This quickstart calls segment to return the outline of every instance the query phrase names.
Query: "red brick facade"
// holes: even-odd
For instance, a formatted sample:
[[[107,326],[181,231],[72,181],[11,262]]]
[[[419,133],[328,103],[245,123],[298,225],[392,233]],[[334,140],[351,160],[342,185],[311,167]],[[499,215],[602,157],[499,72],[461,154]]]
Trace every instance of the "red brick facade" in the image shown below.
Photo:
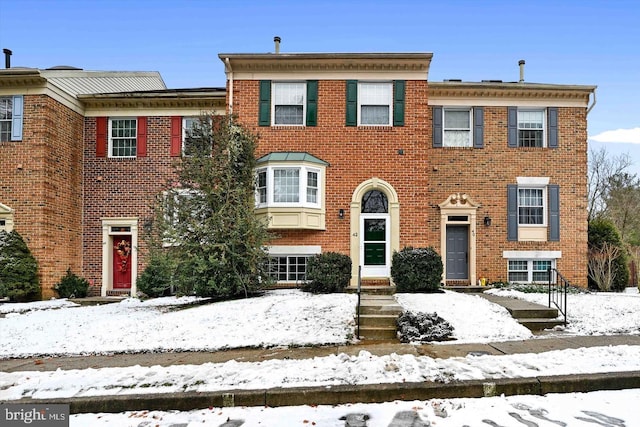
[[[173,128],[182,116],[195,116],[204,110],[222,112],[225,95],[228,110],[260,138],[256,157],[279,152],[307,153],[324,162],[323,226],[279,228],[273,246],[293,248],[310,247],[357,256],[360,192],[364,185],[382,183],[389,198],[398,197],[391,219],[395,248],[432,246],[441,253],[449,224],[444,213],[453,194],[468,199],[464,212],[468,232],[470,264],[467,285],[482,277],[492,281],[507,281],[509,256],[532,258],[554,255],[554,264],[572,284],[587,286],[587,105],[594,87],[503,83],[431,83],[426,78],[431,55],[368,54],[306,54],[281,55],[260,54],[256,55],[219,55],[228,66],[228,86],[234,93],[203,89],[78,96],[66,104],[45,93],[24,95],[23,140],[0,143],[0,202],[13,209],[15,229],[22,234],[38,261],[44,299],[55,295],[53,288],[68,268],[90,280],[92,294],[104,294],[111,289],[109,256],[114,237],[109,225],[120,221],[134,226],[129,235],[138,237],[134,249],[135,275],[144,269],[144,230],[154,199],[171,176],[178,135]],[[507,187],[524,178],[546,179],[549,185],[559,185],[559,240],[515,241],[507,239]],[[404,81],[404,118],[402,126],[346,126],[346,80]],[[260,80],[303,81],[317,79],[317,123],[307,126],[259,126]],[[482,148],[434,148],[434,106],[481,107],[484,114]],[[558,108],[557,147],[510,148],[508,144],[508,107]],[[96,155],[98,117],[136,118],[146,122],[146,153],[130,159]],[[14,80],[0,80],[3,95]],[[28,93],[18,85],[15,94]],[[266,58],[271,65],[259,65]]]
[[[82,150],[81,145],[83,128],[81,115],[46,95],[24,95],[23,137],[21,141],[0,143],[0,157],[2,161],[0,171],[0,201],[14,210],[15,230],[21,234],[38,263],[43,298],[47,299],[55,295],[54,285],[59,282],[69,268],[77,274],[81,273],[82,256],[81,245]]]

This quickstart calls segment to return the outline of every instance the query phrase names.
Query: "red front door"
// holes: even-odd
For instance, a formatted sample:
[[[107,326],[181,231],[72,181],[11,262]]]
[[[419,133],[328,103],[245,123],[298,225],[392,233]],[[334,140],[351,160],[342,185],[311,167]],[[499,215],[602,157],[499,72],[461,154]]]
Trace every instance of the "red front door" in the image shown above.
[[[113,289],[131,288],[131,261],[132,259],[131,236],[113,236]]]

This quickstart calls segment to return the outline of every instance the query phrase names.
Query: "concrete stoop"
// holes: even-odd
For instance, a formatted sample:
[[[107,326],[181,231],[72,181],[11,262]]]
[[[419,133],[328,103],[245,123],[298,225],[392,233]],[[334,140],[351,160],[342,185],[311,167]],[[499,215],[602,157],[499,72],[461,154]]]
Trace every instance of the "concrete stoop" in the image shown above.
[[[104,396],[89,396],[47,399],[28,399],[12,400],[11,403],[26,404],[70,404],[70,413],[115,413],[127,411],[158,410],[167,411],[171,410],[186,411],[210,407],[255,406],[269,407],[311,405],[334,405],[354,403],[379,403],[397,400],[424,400],[436,398],[475,398],[505,395],[543,395],[551,393],[589,392],[603,390],[618,390],[640,388],[640,371],[519,378],[455,381],[447,383],[425,382],[326,386],[260,389],[256,390],[234,390],[203,392],[181,392],[161,394],[135,394]]]
[[[359,312],[359,338],[365,340],[397,340],[397,318],[402,312],[402,307],[398,305],[395,299],[392,295],[367,294],[362,293],[361,296]]]
[[[565,324],[563,320],[558,318],[559,312],[557,309],[525,301],[488,294],[478,294],[484,298],[507,309],[511,316],[524,326],[533,331],[541,331],[547,329],[551,329],[557,326]]]

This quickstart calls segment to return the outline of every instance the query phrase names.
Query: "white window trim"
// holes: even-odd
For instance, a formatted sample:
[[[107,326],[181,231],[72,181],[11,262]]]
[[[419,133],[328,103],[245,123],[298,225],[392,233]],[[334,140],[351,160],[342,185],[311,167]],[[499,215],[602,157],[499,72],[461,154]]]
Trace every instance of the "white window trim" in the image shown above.
[[[137,117],[109,117],[108,122],[108,157],[111,158],[121,159],[130,158],[137,158],[137,148],[138,140],[137,142],[138,130],[138,122]],[[113,148],[112,125],[114,120],[135,120],[135,135],[136,147],[135,152],[133,156],[117,156],[113,155]]]
[[[324,176],[322,168],[318,168],[292,163],[290,164],[278,164],[261,167],[256,170],[256,187],[255,196],[256,208],[273,207],[296,207],[321,208],[323,195],[322,192]],[[299,195],[298,202],[274,202],[274,171],[281,169],[299,169],[299,182],[298,189]],[[307,172],[316,172],[318,177],[317,188],[317,202],[313,203],[307,202]],[[257,190],[257,174],[262,171],[266,172],[266,177],[267,199],[266,203],[261,203],[259,199],[259,194]]]
[[[518,207],[517,213],[518,217],[518,227],[547,227],[549,223],[549,207],[547,185],[522,185],[518,184],[518,191],[516,197],[517,197]],[[542,224],[520,224],[520,190],[542,190]]]
[[[185,153],[185,143],[187,136],[188,130],[187,125],[187,121],[190,120],[197,120],[197,117],[191,116],[186,116],[182,118],[182,135],[181,148],[181,152],[184,157]]]
[[[306,126],[307,100],[307,85],[306,81],[278,81],[276,82],[272,82],[271,89],[271,125],[275,127],[287,127],[291,126],[298,127],[302,127]],[[276,113],[275,109],[276,105],[276,86],[279,84],[286,84],[288,83],[294,83],[303,84],[303,90],[302,97],[303,95],[302,106],[302,124],[276,124]],[[292,105],[291,103],[286,105]]]
[[[562,259],[562,251],[503,251],[502,257],[508,259],[534,259],[538,260],[553,259]]]
[[[517,146],[520,148],[543,148],[547,147],[547,108],[518,108],[517,113],[517,122],[516,126],[517,130]],[[520,130],[532,130],[530,129],[521,129],[520,127],[519,112],[542,112],[543,121],[542,122],[542,147],[522,147],[520,139]]]
[[[309,245],[283,245],[281,246],[272,246],[268,247],[268,254],[273,256],[288,255],[296,254],[303,255],[314,255],[322,253],[321,246]]]
[[[512,283],[543,283],[539,281],[533,281],[533,272],[534,274],[533,265],[533,261],[550,261],[551,265],[551,268],[556,268],[556,259],[550,258],[507,258],[507,280]],[[513,281],[509,280],[509,272],[510,274],[509,265],[509,261],[527,261],[527,281]]]
[[[394,89],[392,81],[358,81],[357,96],[357,125],[366,127],[371,126],[393,126],[393,99]],[[362,112],[362,95],[362,86],[368,84],[386,84],[390,85],[391,89],[389,92],[388,106],[389,108],[389,119],[388,123],[384,124],[361,124]],[[384,104],[375,104],[378,105],[386,105]]]
[[[442,107],[442,146],[448,148],[473,148],[473,133],[474,123],[473,108],[465,107]],[[445,136],[448,129],[452,131],[457,130],[466,130],[468,129],[456,128],[447,128],[445,124],[445,116],[447,111],[464,111],[468,112],[469,116],[469,123],[468,134],[469,136],[467,145],[463,146],[455,146],[447,145]]]

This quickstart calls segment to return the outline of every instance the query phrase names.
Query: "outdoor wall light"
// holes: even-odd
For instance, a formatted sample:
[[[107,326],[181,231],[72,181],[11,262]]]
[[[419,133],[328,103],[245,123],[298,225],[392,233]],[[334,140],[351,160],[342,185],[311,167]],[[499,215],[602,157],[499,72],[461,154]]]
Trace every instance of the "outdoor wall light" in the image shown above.
[[[338,216],[339,219],[344,219],[345,212],[344,209],[339,209]]]
[[[485,216],[484,219],[484,225],[488,227],[491,226],[492,219],[488,216]]]

